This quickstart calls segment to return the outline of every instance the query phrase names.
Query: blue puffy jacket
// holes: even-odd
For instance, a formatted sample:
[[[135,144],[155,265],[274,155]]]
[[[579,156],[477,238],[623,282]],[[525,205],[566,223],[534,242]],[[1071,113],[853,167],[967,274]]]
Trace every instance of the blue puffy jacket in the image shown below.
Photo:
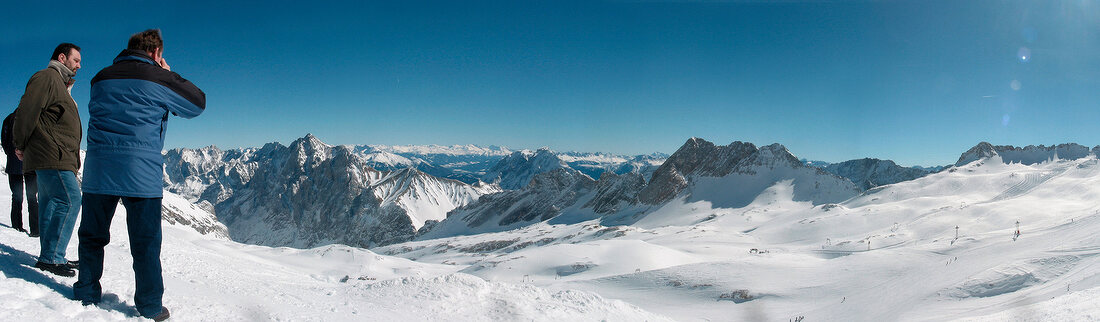
[[[205,94],[193,84],[175,73],[161,68],[143,51],[125,50],[115,58],[113,65],[101,70],[91,81],[91,98],[88,105],[90,118],[87,133],[88,152],[85,158],[83,192],[108,195],[150,198],[162,198],[163,172],[163,158],[162,154],[169,113],[186,118],[196,117],[205,110]]]

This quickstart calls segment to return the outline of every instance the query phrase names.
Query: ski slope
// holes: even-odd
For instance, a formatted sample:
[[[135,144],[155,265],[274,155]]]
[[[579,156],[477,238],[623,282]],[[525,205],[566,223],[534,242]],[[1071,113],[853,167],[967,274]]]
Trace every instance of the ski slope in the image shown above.
[[[962,319],[983,321],[1030,320],[1061,317],[1065,320],[1097,320],[1100,316],[1096,305],[1066,305],[1100,290],[1100,193],[1100,163],[1093,157],[1071,161],[1055,161],[1033,165],[1005,164],[995,157],[912,181],[881,187],[840,203],[814,206],[807,202],[796,202],[794,182],[782,181],[765,190],[747,206],[721,209],[726,200],[693,200],[683,196],[651,212],[632,226],[603,227],[595,220],[576,225],[538,225],[507,232],[413,242],[374,250],[423,262],[465,265],[464,272],[495,281],[529,283],[551,289],[581,289],[628,302],[650,311],[684,321],[731,320],[760,321],[788,321],[802,317],[808,321],[936,321]],[[1021,236],[1014,241],[1015,221],[1020,221]]]

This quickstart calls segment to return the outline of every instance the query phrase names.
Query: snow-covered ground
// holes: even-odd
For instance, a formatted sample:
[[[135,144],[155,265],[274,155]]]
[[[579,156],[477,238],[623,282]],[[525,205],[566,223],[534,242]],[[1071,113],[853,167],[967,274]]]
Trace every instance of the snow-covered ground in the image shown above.
[[[817,321],[972,320],[977,321],[1100,320],[1100,161],[1093,157],[1031,165],[1005,164],[993,158],[910,181],[877,188],[843,203],[818,205],[794,201],[793,181],[780,181],[743,208],[715,208],[732,202],[681,197],[628,226],[604,227],[596,220],[570,225],[538,224],[512,231],[405,243],[369,250],[336,245],[303,250],[245,245],[197,232],[189,226],[165,224],[163,255],[166,286],[165,303],[176,321],[349,321],[353,320],[542,321],[657,321],[671,319],[686,321]],[[56,277],[32,268],[39,242],[7,227],[0,227],[0,321],[61,320],[110,321],[136,319],[132,305],[133,280],[124,220],[114,220],[113,241],[108,247],[104,281],[105,302],[98,307],[85,307],[69,299],[74,278]],[[7,225],[10,194],[6,185],[0,185],[0,224]],[[196,217],[207,216],[195,207],[176,206]],[[76,259],[76,240],[69,247],[69,259]],[[1013,238],[1019,220],[1021,236]]]
[[[590,291],[550,290],[529,284],[488,281],[472,275],[457,272],[462,267],[417,262],[402,258],[379,255],[368,250],[339,245],[324,246],[311,249],[273,248],[235,243],[211,233],[204,235],[189,226],[165,223],[162,256],[166,291],[163,303],[172,311],[172,321],[493,321],[520,320],[556,320],[663,321],[668,319],[618,300],[606,299]],[[100,305],[87,307],[71,299],[75,277],[60,277],[32,268],[39,251],[39,240],[10,228],[10,188],[0,184],[0,321],[106,321],[141,320],[133,306],[134,278],[125,225],[125,210],[120,206],[112,225],[112,243],[107,247],[103,281],[104,300]],[[187,204],[183,198],[170,195],[165,197],[166,206],[196,222],[211,215]],[[76,234],[68,248],[68,259],[78,260]]]
[[[764,191],[746,207],[715,208],[727,200],[698,200],[682,197],[654,211],[631,226],[603,227],[596,220],[569,226],[540,224],[515,231],[404,243],[374,250],[428,263],[445,263],[462,267],[461,271],[493,281],[527,283],[553,290],[578,289],[629,302],[644,309],[680,320],[792,321],[802,317],[806,321],[980,320],[997,321],[1064,320],[1083,321],[1100,319],[1100,194],[1100,162],[1093,157],[1072,161],[1055,161],[1034,165],[1004,164],[996,157],[916,180],[882,187],[842,203],[818,205],[792,201],[795,191],[791,181],[782,181]],[[1020,222],[1021,235],[1014,239],[1016,221]]]

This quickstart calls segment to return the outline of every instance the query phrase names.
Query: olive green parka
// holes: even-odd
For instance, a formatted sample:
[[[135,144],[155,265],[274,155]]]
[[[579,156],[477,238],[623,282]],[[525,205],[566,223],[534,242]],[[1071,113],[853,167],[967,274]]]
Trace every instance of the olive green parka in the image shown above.
[[[72,171],[76,173],[80,167],[79,149],[82,136],[82,129],[77,105],[67,89],[66,82],[71,81],[71,76],[62,76],[64,72],[73,73],[59,63],[51,61],[50,66],[35,73],[28,82],[26,89],[15,112],[15,120],[13,126],[13,139],[16,149],[23,151],[24,172],[49,169]]]

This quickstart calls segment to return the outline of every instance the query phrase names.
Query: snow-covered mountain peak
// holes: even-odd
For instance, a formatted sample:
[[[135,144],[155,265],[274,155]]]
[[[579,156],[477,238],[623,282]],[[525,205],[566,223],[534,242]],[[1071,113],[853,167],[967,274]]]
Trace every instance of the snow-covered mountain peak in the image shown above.
[[[736,141],[726,146],[718,146],[699,138],[691,138],[667,160],[654,174],[649,183],[638,194],[638,200],[644,204],[656,205],[668,202],[690,187],[695,178],[725,178],[737,175],[757,184],[769,183],[779,179],[799,177],[796,183],[807,184],[813,183],[813,187],[825,187],[836,188],[837,192],[825,198],[831,200],[841,199],[856,189],[850,183],[844,184],[844,179],[807,167],[786,149],[782,144],[772,144],[758,148],[751,143]],[[755,197],[754,193],[767,187],[754,187],[742,195],[735,203],[742,203],[745,198]],[[799,196],[814,196],[813,189],[799,188]],[[726,190],[731,182],[725,182],[714,186]],[[750,177],[760,177],[756,179],[747,179]]]
[[[364,160],[370,164],[378,164],[390,166],[396,166],[398,165],[408,167],[417,165],[416,161],[400,155],[386,151],[377,151],[363,154]]]
[[[890,160],[883,160],[871,158],[862,158],[825,166],[824,171],[846,178],[854,183],[864,190],[883,185],[896,183],[915,179],[927,175],[930,171],[919,168],[910,168],[902,167]]]
[[[778,143],[775,143],[770,145],[760,147],[755,157],[756,161],[759,165],[778,166],[796,167],[803,166],[802,162],[792,154],[789,151],[786,147]]]
[[[992,144],[983,141],[962,154],[954,166],[961,166],[977,160],[991,157],[997,154]]]
[[[576,185],[578,181],[583,181],[587,184],[596,181],[586,175],[576,170],[568,168],[559,168],[554,170],[536,175],[532,178],[531,182],[523,189],[530,190],[559,190]]]
[[[318,138],[311,134],[307,133],[304,137],[294,140],[289,146],[294,149],[300,149],[310,151],[322,150],[334,147],[333,146],[325,143]]]
[[[275,246],[309,247],[320,244],[337,243],[358,246],[385,244],[409,240],[426,221],[443,219],[448,211],[474,201],[483,194],[499,191],[496,186],[473,186],[454,180],[437,178],[413,166],[383,171],[371,168],[371,156],[409,160],[388,151],[365,155],[356,151],[357,147],[328,145],[309,134],[286,146],[273,142],[257,150],[174,150],[166,153],[166,188],[198,202],[205,202],[228,227],[231,237],[238,241]]]
[[[682,145],[681,150],[685,147],[692,148],[697,148],[703,146],[714,146],[713,143],[701,138],[697,137],[691,137]]]
[[[517,151],[503,158],[486,173],[482,180],[489,183],[499,183],[502,188],[512,190],[521,188],[527,185],[535,175],[563,168],[569,168],[569,165],[558,157],[554,152],[548,149],[540,149],[534,152],[528,151]]]
[[[1068,143],[1049,146],[1041,145],[1030,145],[1023,147],[1004,145],[995,146],[987,142],[982,142],[961,155],[955,166],[962,166],[978,160],[1000,156],[1003,163],[1018,163],[1029,165],[1054,160],[1075,160],[1095,153],[1095,149],[1091,151],[1088,147],[1074,143]]]
[[[392,146],[378,145],[371,145],[365,146],[375,151],[383,151],[398,154],[439,155],[460,156],[504,156],[512,153],[512,151],[504,147],[494,145],[487,147],[483,147],[472,144],[447,146],[431,144],[432,145],[396,145]]]

